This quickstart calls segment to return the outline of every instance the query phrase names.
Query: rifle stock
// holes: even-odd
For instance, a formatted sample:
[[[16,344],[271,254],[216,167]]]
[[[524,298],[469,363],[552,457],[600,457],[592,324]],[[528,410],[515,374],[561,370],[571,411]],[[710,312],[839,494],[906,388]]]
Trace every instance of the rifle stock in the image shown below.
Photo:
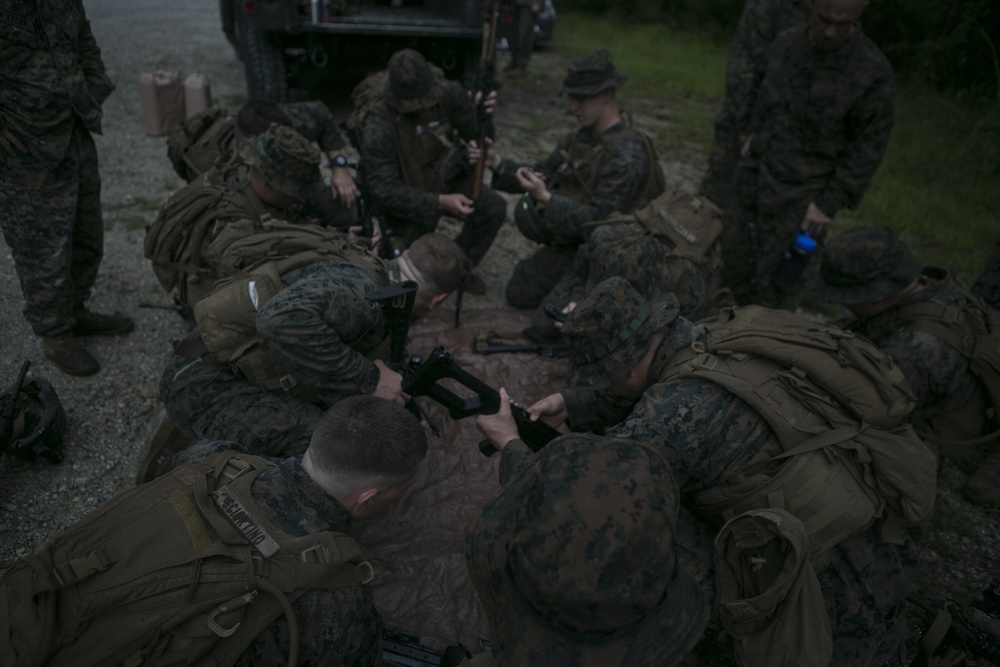
[[[433,350],[430,356],[409,370],[402,383],[402,391],[411,396],[425,396],[447,408],[452,419],[457,420],[480,414],[489,415],[498,413],[501,405],[499,392],[490,385],[469,373],[455,362],[453,355],[439,346]],[[557,430],[540,421],[532,421],[527,410],[512,404],[511,408],[520,437],[531,450],[537,452],[561,433]],[[451,379],[471,391],[472,395],[464,398],[438,383],[443,379]],[[488,441],[482,441],[478,447],[484,455],[489,456],[498,450]]]

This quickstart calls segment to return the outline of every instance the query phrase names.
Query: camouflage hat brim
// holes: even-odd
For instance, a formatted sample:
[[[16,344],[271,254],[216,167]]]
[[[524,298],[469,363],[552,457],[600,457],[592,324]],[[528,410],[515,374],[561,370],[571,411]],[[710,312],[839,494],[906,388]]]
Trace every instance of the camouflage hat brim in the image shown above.
[[[265,135],[261,135],[245,144],[240,146],[240,152],[244,162],[260,171],[274,188],[299,200],[305,200],[317,184],[322,182],[322,176],[317,163],[316,167],[306,176],[287,173],[268,153],[265,146]]]
[[[602,73],[597,78],[584,76],[592,73],[583,73],[579,76],[570,75],[565,78],[560,94],[575,97],[591,97],[610,89],[617,89],[624,85],[628,79],[627,75],[616,70],[609,76]]]
[[[657,334],[677,318],[679,306],[673,294],[666,297],[656,302],[646,302],[622,331],[618,332],[613,341],[602,350],[579,355],[571,355],[572,369],[565,383],[565,387],[576,390],[597,390],[606,389],[624,376],[611,370],[618,369],[626,372],[640,362],[650,347]]]
[[[387,81],[385,92],[386,103],[393,109],[404,114],[415,113],[433,107],[438,103],[441,93],[440,83],[435,79],[429,85],[428,91],[424,94],[416,97],[408,98],[401,98],[394,94],[389,83]]]
[[[875,303],[891,298],[903,290],[919,273],[919,266],[915,272],[902,275],[897,279],[888,277],[876,279],[863,286],[841,286],[826,283],[821,271],[809,277],[805,282],[805,290],[814,298],[819,301],[849,307]]]
[[[470,534],[467,561],[469,572],[489,619],[495,658],[512,665],[543,664],[539,659],[543,655],[554,664],[573,664],[582,667],[605,667],[609,665],[628,665],[643,667],[679,664],[700,639],[708,620],[709,608],[704,592],[674,561],[673,571],[656,572],[665,589],[657,605],[649,609],[632,610],[640,619],[613,632],[580,633],[557,625],[557,621],[533,607],[518,587],[512,564],[512,545],[518,542],[526,497],[536,498],[535,485],[550,481],[550,488],[564,488],[559,485],[551,485],[545,458],[564,460],[563,465],[577,471],[582,467],[572,458],[593,448],[605,448],[590,435],[570,434],[556,439],[489,504]],[[640,446],[628,441],[618,441],[617,445],[634,452]],[[551,507],[532,508],[548,518]],[[581,488],[576,492],[592,495],[592,490]],[[595,537],[585,534],[578,536],[585,541]],[[582,599],[588,599],[587,591],[580,591]],[[602,465],[604,459],[598,458],[594,467]],[[613,598],[620,594],[607,592]],[[581,601],[582,608],[591,606]]]

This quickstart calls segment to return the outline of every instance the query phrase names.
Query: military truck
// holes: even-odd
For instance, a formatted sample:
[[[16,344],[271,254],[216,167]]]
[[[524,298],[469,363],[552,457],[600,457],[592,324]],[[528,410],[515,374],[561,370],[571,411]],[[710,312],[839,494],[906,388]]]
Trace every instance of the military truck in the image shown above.
[[[440,67],[452,78],[467,81],[476,67],[481,47],[482,29],[482,0],[219,0],[223,29],[244,65],[248,98],[288,102],[290,81],[311,78],[333,69],[368,61],[384,66],[392,52],[407,47],[415,48]]]

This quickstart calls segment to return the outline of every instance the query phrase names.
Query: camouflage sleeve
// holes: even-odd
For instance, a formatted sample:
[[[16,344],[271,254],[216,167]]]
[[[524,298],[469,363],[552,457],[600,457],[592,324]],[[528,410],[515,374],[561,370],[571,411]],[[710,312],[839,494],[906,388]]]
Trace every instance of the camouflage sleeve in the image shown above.
[[[99,107],[116,88],[107,75],[105,67],[101,57],[101,52],[91,31],[89,22],[85,16],[83,6],[81,2],[79,9],[81,17],[77,39],[78,58],[87,83],[88,93]]]
[[[891,66],[882,54],[871,44],[860,65],[851,66],[855,76],[846,82],[846,86],[864,85],[866,89],[858,103],[844,121],[848,131],[848,143],[840,153],[835,170],[826,187],[813,201],[823,212],[832,217],[842,208],[854,209],[859,205],[887,149],[894,120],[894,102],[895,88]]]
[[[652,167],[640,138],[630,137],[620,142],[602,164],[597,176],[595,189],[589,201],[579,202],[554,193],[547,206],[545,215],[547,223],[553,226],[552,231],[573,237],[580,236],[583,223],[609,218],[613,212],[626,212],[630,210],[649,178]]]
[[[560,392],[563,396],[568,414],[568,423],[573,431],[581,432],[588,431],[597,431],[608,428],[620,422],[627,417],[633,408],[634,402],[602,391],[587,391],[564,389]]]
[[[306,101],[308,102],[286,103],[280,105],[281,109],[293,120],[292,127],[310,141],[316,142],[324,154],[345,148],[345,142],[334,117],[332,113],[325,103],[318,101]]]
[[[494,189],[512,193],[519,193],[524,192],[515,174],[520,167],[530,167],[550,178],[565,161],[564,155],[567,147],[576,134],[572,133],[564,138],[547,158],[534,164],[524,163],[504,159],[494,170],[491,185]]]
[[[710,488],[743,469],[767,446],[775,455],[782,450],[767,421],[741,399],[712,383],[700,380],[658,383],[646,391],[626,420],[608,432],[610,436],[634,439],[655,445],[670,464],[679,486],[686,490]]]
[[[508,481],[516,476],[522,467],[534,457],[535,453],[534,454],[521,439],[509,441],[501,451],[501,457],[499,469],[499,482],[502,486],[506,485]]]
[[[365,294],[378,287],[375,280],[362,269],[351,265],[335,265],[334,269],[315,273],[294,283],[279,293],[258,312],[257,330],[269,351],[303,387],[318,395],[327,406],[347,395],[373,392],[378,382],[379,370],[364,354],[384,338],[384,321],[381,310],[365,300]]]
[[[895,334],[879,342],[880,349],[891,357],[902,372],[917,399],[917,404],[913,411],[914,415],[930,420],[972,401],[978,388],[976,384],[968,381],[972,376],[968,361],[959,351],[929,333],[910,331]]]
[[[384,213],[400,218],[422,220],[434,219],[438,213],[438,193],[432,193],[405,184],[401,166],[398,159],[395,139],[389,121],[374,113],[369,113],[362,128],[362,150],[368,189]]]

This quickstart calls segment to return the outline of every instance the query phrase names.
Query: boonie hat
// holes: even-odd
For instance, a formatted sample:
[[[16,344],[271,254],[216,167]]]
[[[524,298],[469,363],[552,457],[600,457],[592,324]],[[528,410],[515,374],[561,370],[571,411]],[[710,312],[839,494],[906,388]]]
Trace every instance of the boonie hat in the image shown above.
[[[582,667],[614,665],[653,666],[678,664],[700,638],[708,619],[708,603],[699,586],[677,565],[673,530],[678,515],[679,497],[668,466],[656,452],[634,442],[584,434],[568,434],[551,441],[486,508],[467,540],[467,566],[490,621],[494,657],[501,664],[574,664]]]
[[[816,299],[849,307],[878,302],[896,295],[912,282],[920,273],[921,267],[898,236],[896,230],[890,227],[862,226],[836,236],[828,242],[822,256],[819,271],[807,281],[806,288]]]
[[[615,69],[609,50],[601,49],[586,54],[577,58],[570,63],[567,75],[564,80],[562,94],[580,97],[588,97],[596,95],[608,89],[621,87],[627,81],[627,76]]]
[[[256,138],[245,143],[242,152],[245,163],[258,169],[275,188],[294,197],[301,199],[321,180],[319,151],[308,140],[292,128],[272,123],[267,130]]]
[[[675,320],[679,311],[678,301],[672,293],[652,302],[643,299],[624,278],[616,276],[599,283],[578,305],[568,317],[562,329],[562,336],[568,347],[572,369],[565,386],[575,389],[603,389],[622,378],[643,358],[657,333]]]
[[[401,113],[412,113],[433,106],[438,101],[439,91],[439,83],[429,63],[422,54],[412,49],[404,49],[393,54],[388,62],[388,80],[386,86],[386,98],[388,105]]]

